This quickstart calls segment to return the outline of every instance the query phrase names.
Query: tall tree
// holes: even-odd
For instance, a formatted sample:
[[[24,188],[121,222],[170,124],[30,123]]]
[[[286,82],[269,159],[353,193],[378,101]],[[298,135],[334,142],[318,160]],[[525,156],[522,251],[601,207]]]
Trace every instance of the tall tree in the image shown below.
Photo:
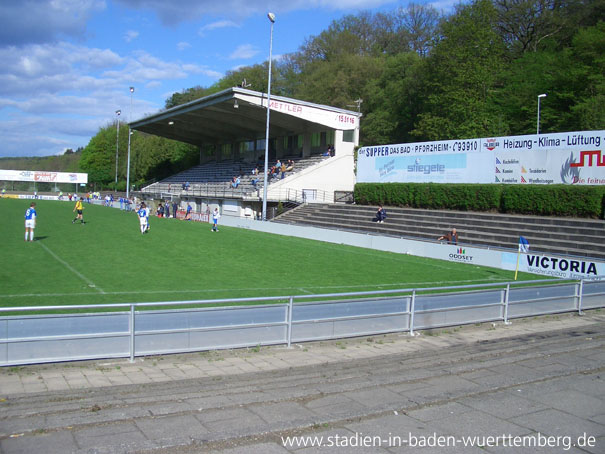
[[[440,29],[441,39],[435,46],[427,60],[425,94],[427,98],[426,110],[422,113],[413,133],[418,139],[435,140],[455,137],[459,138],[478,137],[498,134],[501,130],[501,120],[495,108],[494,99],[494,89],[498,87],[500,74],[504,64],[504,47],[501,39],[496,30],[496,11],[490,0],[476,0],[469,4],[457,6],[455,14],[442,23]]]
[[[363,145],[367,145],[383,143],[401,143],[411,140],[410,132],[413,128],[417,115],[422,110],[422,102],[420,81],[423,73],[423,59],[415,52],[408,52],[385,57],[382,74],[369,82],[364,95],[364,108],[366,113],[361,124],[361,140]]]
[[[79,164],[82,171],[88,173],[89,181],[105,185],[113,181],[114,175],[113,169],[115,169],[115,129],[108,127],[101,129],[90,141],[84,149],[82,153],[82,157]]]

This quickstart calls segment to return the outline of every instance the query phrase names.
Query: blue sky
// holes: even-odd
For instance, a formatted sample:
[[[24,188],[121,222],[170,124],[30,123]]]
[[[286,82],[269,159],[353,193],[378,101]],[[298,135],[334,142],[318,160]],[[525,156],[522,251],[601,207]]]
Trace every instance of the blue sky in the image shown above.
[[[162,109],[165,101],[172,93],[195,86],[210,86],[231,69],[263,62],[268,58],[270,25],[266,15],[271,10],[275,15],[273,57],[296,51],[308,39],[326,29],[333,20],[362,10],[387,11],[407,5],[409,1],[371,0],[280,0],[268,1],[246,0],[99,0],[13,0],[0,3],[0,156],[43,156],[63,153],[65,149],[85,146],[100,128],[114,121],[116,109],[122,109],[122,121],[134,120]],[[135,86],[130,113],[130,86]],[[442,5],[454,3],[446,0]]]

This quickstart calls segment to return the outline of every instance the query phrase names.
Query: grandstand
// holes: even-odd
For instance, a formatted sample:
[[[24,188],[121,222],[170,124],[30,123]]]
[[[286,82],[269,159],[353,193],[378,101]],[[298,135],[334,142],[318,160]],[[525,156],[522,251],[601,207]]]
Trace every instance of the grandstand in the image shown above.
[[[277,218],[275,222],[312,225],[318,227],[351,231],[357,231],[429,241],[434,241],[453,227],[459,231],[461,244],[489,247],[517,248],[520,235],[526,237],[534,251],[605,259],[605,246],[601,240],[605,225],[605,221],[601,220],[487,213],[441,210],[429,210],[387,207],[387,220],[380,224],[372,221],[376,212],[376,206],[367,206],[332,204],[308,204],[287,212]]]
[[[246,199],[256,199],[264,184],[262,172],[264,164],[259,162],[255,164],[238,161],[225,161],[221,162],[208,162],[191,168],[143,188],[142,193],[152,195],[170,195],[185,198],[192,197],[215,197],[219,195],[224,197]],[[290,178],[321,163],[330,158],[322,155],[313,155],[305,158],[294,156],[286,156],[280,159],[294,162],[293,170],[284,173],[284,179],[279,175],[268,180],[269,185],[276,185],[286,178]],[[233,188],[231,184],[233,176],[240,176],[240,183],[237,188]],[[251,174],[254,168],[260,169],[260,174],[256,175]],[[254,179],[258,180],[257,184],[252,183]],[[188,183],[188,187],[183,186]]]
[[[178,200],[183,204],[190,203],[198,213],[218,207],[222,213],[234,216],[259,218],[262,210],[267,104],[266,94],[235,87],[130,123],[132,129],[196,145],[200,150],[200,164],[182,172],[142,188],[142,197]],[[271,218],[279,203],[314,201],[334,202],[334,193],[351,193],[355,184],[354,163],[354,152],[359,140],[359,125],[360,113],[272,95],[268,148],[269,168],[279,159],[283,161],[294,160],[294,169],[267,182],[267,218]],[[252,170],[255,166],[259,168],[258,182],[253,183]],[[241,179],[237,189],[230,186],[234,175]],[[334,151],[325,156],[328,147]]]

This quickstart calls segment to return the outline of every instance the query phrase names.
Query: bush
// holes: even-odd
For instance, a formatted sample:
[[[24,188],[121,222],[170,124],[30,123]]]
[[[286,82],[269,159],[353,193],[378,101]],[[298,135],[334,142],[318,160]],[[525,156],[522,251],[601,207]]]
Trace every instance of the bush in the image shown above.
[[[448,209],[466,211],[491,211],[548,216],[566,216],[596,218],[602,218],[605,211],[605,188],[594,186],[551,185],[546,186],[534,185],[457,184],[419,183],[360,183],[355,186],[354,193],[356,203],[368,205],[378,205],[432,209]]]

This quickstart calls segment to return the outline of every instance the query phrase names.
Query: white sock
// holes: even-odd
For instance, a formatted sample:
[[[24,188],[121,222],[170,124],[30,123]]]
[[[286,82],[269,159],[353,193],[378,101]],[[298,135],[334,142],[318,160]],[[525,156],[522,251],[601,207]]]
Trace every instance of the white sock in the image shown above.
[[[26,231],[25,234],[25,241],[29,240],[28,239],[28,233],[30,232]]]
[[[34,241],[34,230],[31,230],[30,235],[30,240],[33,241]]]

